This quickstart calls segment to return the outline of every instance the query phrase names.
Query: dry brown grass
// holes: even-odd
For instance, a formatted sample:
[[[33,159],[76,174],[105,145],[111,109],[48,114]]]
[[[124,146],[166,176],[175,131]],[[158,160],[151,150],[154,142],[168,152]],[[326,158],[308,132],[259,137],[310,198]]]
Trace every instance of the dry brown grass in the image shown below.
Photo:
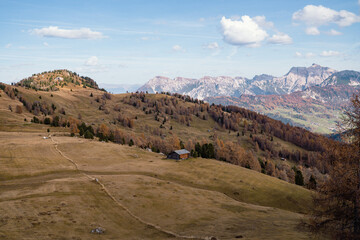
[[[180,162],[164,159],[161,155],[147,152],[138,148],[62,136],[53,137],[62,153],[76,162],[81,171],[76,171],[73,165],[56,151],[54,144],[50,139],[43,140],[41,134],[27,133],[1,132],[0,143],[1,148],[2,180],[0,184],[0,236],[7,239],[95,239],[167,239],[172,237],[135,220],[120,207],[94,182],[84,177],[83,172],[99,179],[116,199],[134,214],[143,220],[179,234],[201,236],[216,236],[221,239],[232,239],[240,235],[247,239],[309,239],[310,235],[297,227],[301,219],[306,217],[299,212],[306,212],[309,206],[310,192],[305,189],[247,169],[213,160],[201,159],[192,159]],[[99,226],[106,229],[106,234],[98,236],[90,234],[90,230]]]

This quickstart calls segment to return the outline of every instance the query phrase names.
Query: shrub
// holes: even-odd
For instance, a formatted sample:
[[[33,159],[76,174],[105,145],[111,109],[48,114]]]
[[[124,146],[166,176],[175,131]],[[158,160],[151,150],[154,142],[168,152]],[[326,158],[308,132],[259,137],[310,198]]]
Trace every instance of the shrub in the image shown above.
[[[60,111],[61,114],[66,115],[65,110],[64,108],[61,108]]]
[[[105,92],[102,97],[103,100],[107,100],[105,99],[111,100],[111,94],[110,94],[106,92]]]
[[[52,123],[51,122],[50,117],[49,119],[48,117],[44,119],[44,124],[48,125]]]
[[[304,179],[301,171],[297,169],[294,167],[293,169],[295,173],[295,184],[298,185],[303,186],[304,184]]]
[[[87,130],[86,131],[84,134],[84,137],[87,139],[93,139],[94,137],[93,133],[91,131]]]
[[[40,122],[38,118],[35,116],[34,116],[32,120],[32,122],[37,123],[39,123]]]
[[[51,125],[55,127],[58,127],[59,125],[59,120],[60,122],[59,116],[55,116],[53,119],[52,124]]]

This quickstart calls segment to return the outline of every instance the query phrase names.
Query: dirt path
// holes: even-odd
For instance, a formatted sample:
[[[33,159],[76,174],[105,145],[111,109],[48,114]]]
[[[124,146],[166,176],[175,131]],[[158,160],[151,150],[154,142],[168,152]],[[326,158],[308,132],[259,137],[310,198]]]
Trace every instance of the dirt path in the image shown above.
[[[169,230],[164,229],[161,227],[146,221],[137,216],[133,213],[125,206],[114,197],[108,190],[103,183],[102,183],[96,178],[88,174],[84,171],[80,170],[76,162],[72,159],[66,156],[62,151],[58,149],[58,144],[53,138],[50,134],[49,137],[52,141],[54,144],[55,148],[59,153],[60,155],[69,161],[74,165],[75,169],[88,178],[92,181],[93,181],[100,185],[102,190],[119,206],[123,209],[132,217],[138,221],[148,226],[173,237],[187,239],[191,239],[208,240],[212,238],[210,237],[203,237],[189,236],[178,234]]]
[[[128,171],[122,172],[102,172],[86,171],[82,171],[85,173],[93,175],[116,176],[121,176],[119,175],[127,176],[125,175],[134,176],[142,176],[152,178],[157,180],[166,181],[167,181],[180,186],[185,187],[191,188],[203,191],[206,191],[214,193],[221,194],[230,199],[242,204],[245,204],[252,207],[257,208],[261,207],[265,209],[266,208],[272,209],[274,208],[269,206],[263,205],[258,205],[245,202],[238,199],[229,193],[224,192],[213,189],[202,185],[190,183],[188,182],[182,181],[157,174],[154,174],[146,172],[126,172]],[[284,211],[288,211],[289,210],[278,208]]]

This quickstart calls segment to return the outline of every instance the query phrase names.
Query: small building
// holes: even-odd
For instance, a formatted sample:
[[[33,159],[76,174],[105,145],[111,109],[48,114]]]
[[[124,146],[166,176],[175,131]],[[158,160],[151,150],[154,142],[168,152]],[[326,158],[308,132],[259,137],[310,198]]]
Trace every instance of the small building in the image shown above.
[[[167,158],[170,159],[174,159],[178,160],[183,159],[188,159],[190,157],[190,153],[189,151],[185,149],[180,149],[182,150],[174,150],[176,151],[169,153],[171,154],[168,154]]]

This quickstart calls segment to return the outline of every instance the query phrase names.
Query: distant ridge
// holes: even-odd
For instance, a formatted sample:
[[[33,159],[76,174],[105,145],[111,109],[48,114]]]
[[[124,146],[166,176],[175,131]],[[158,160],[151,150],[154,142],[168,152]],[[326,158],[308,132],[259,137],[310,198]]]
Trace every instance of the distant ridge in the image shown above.
[[[206,76],[199,79],[195,79],[178,77],[173,79],[161,76],[157,76],[150,80],[144,85],[137,90],[147,92],[151,93],[158,92],[168,92],[184,94],[201,100],[207,97],[228,96],[238,97],[244,94],[251,95],[261,95],[284,94],[288,94],[297,91],[301,91],[309,87],[321,84],[326,79],[338,71],[327,67],[323,67],[317,64],[313,64],[309,67],[292,67],[286,75],[279,77],[263,74],[254,76],[254,78],[250,79],[242,77],[232,77],[224,76],[214,77]]]

